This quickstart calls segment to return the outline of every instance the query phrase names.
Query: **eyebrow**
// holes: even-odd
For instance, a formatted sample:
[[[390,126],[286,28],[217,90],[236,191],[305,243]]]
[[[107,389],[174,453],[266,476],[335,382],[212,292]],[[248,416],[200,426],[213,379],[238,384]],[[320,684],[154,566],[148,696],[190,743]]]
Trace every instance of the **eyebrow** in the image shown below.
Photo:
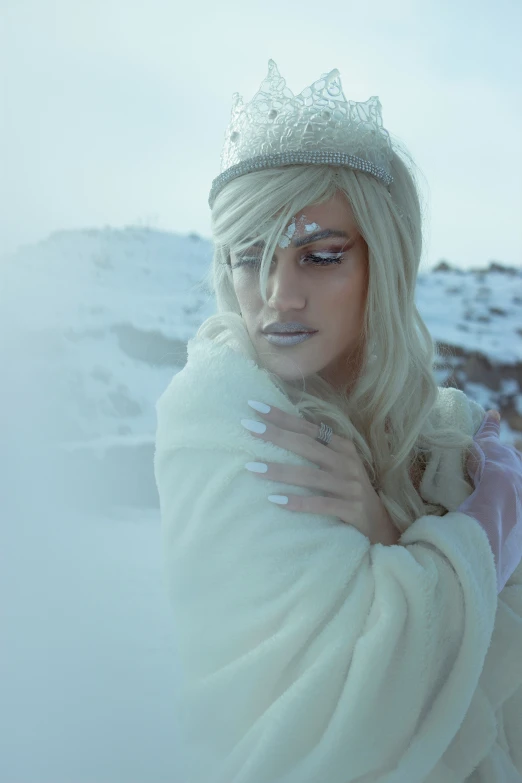
[[[305,237],[293,239],[291,243],[294,247],[298,248],[322,239],[330,237],[344,237],[350,240],[350,235],[343,231],[332,229],[327,229],[314,232]],[[249,247],[260,247],[264,246],[264,242],[253,242]]]

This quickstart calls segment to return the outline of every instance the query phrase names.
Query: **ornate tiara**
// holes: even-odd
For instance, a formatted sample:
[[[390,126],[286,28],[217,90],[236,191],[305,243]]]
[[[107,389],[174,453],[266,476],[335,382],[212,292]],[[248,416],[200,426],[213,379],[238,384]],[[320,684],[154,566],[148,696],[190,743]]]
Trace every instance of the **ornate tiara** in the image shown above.
[[[293,164],[328,164],[348,167],[369,173],[387,185],[393,182],[390,170],[392,147],[389,133],[382,126],[381,105],[378,96],[373,96],[365,102],[347,101],[343,93],[338,69],[322,74],[320,78],[295,97],[281,76],[274,60],[268,62],[268,74],[250,103],[243,105],[243,100],[239,93],[234,93],[230,122],[225,134],[225,141],[221,156],[220,174],[213,180],[208,202],[211,209],[219,191],[232,179],[255,170]]]

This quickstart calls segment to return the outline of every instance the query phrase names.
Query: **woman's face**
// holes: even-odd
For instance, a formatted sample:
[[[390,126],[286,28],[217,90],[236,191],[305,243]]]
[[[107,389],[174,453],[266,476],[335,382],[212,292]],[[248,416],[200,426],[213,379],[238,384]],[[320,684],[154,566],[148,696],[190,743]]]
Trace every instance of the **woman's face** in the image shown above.
[[[361,331],[368,284],[367,246],[357,228],[351,207],[342,193],[338,193],[330,200],[322,204],[308,207],[294,217],[281,238],[273,259],[268,280],[267,296],[268,304],[264,305],[259,289],[259,265],[263,248],[255,245],[238,255],[231,251],[231,264],[234,288],[250,338],[263,360],[263,365],[286,380],[295,380],[316,372],[334,385],[349,384],[351,379],[346,377],[345,361],[355,354]],[[317,332],[310,337],[294,345],[277,345],[270,343],[263,331],[270,323],[296,321]],[[313,234],[328,229],[343,233],[347,236],[333,236],[313,241]],[[247,257],[249,262],[241,263]]]

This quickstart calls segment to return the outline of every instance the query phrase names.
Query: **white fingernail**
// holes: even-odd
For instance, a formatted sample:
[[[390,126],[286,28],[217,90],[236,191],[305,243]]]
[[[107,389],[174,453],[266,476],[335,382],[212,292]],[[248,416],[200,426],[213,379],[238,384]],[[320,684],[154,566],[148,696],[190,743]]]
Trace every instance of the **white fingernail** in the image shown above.
[[[266,414],[270,412],[272,406],[253,400],[248,400],[248,405],[258,412]]]
[[[267,463],[257,462],[249,462],[245,464],[245,468],[250,471],[258,473],[266,473],[268,468]]]
[[[247,429],[253,432],[260,434],[264,433],[268,427],[264,423],[249,419],[241,419],[241,424]]]
[[[288,497],[279,495],[271,495],[267,497],[269,501],[277,504],[284,505],[288,503]]]

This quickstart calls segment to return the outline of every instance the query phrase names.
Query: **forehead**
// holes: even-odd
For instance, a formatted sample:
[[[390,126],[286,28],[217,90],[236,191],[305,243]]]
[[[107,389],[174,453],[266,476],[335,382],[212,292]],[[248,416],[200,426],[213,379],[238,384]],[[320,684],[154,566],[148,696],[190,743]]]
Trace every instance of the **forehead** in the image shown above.
[[[283,229],[278,242],[280,247],[287,247],[291,244],[302,245],[300,241],[313,234],[330,229],[345,233],[349,237],[355,238],[359,233],[350,203],[343,193],[337,192],[334,197],[322,203],[309,205],[301,209],[294,215]],[[252,235],[244,240],[248,246],[264,246],[264,241],[258,236]],[[267,228],[280,217],[281,211],[274,214],[273,220],[269,220],[266,225]]]
[[[348,231],[356,229],[353,212],[349,203],[343,194],[338,193],[334,197],[327,201],[319,204],[309,205],[300,210],[294,215],[287,228],[291,227],[296,236],[303,236],[311,231],[310,225],[315,224],[321,229],[332,228],[337,228],[344,229]]]

